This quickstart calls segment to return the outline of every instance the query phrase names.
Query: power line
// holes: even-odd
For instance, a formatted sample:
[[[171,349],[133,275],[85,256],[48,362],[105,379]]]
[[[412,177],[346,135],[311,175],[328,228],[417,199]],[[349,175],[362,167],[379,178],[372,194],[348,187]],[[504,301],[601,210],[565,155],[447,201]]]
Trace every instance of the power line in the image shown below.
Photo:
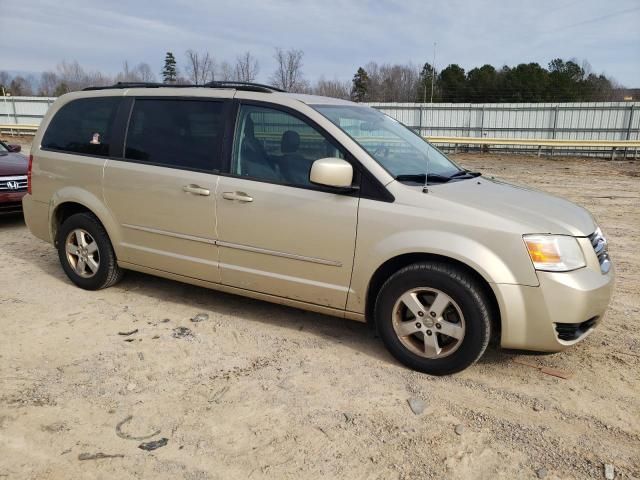
[[[640,6],[632,8],[615,12],[609,14],[603,15],[572,24],[562,26],[555,29],[544,31],[538,32],[542,34],[547,33],[554,33],[560,30],[565,30],[579,26],[604,20],[613,17],[627,13],[629,13],[640,10]]]

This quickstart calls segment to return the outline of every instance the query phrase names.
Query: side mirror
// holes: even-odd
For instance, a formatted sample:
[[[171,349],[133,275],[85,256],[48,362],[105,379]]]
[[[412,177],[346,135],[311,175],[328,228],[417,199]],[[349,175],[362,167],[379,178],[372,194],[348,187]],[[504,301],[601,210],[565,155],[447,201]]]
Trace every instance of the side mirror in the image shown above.
[[[8,144],[7,146],[9,151],[12,152],[16,153],[21,152],[21,145],[13,144]]]
[[[348,162],[339,158],[322,158],[313,162],[310,172],[310,181],[315,184],[337,188],[351,188],[353,179],[353,166]]]

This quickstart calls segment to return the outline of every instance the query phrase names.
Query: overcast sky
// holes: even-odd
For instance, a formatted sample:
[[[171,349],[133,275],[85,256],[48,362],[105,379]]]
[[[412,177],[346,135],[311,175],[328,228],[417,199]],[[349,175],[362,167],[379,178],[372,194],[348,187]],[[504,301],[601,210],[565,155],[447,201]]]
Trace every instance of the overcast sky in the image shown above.
[[[450,63],[459,63],[465,70],[487,63],[497,66],[536,61],[545,67],[553,57],[588,59],[596,73],[603,72],[627,87],[640,87],[640,0],[544,0],[528,1],[468,0],[448,1],[392,0],[370,1],[344,0],[240,0],[229,1],[165,0],[146,1],[103,0],[0,0],[2,11],[0,19],[1,70],[37,72],[54,69],[60,60],[78,60],[85,68],[115,75],[126,59],[131,64],[147,62],[158,75],[166,51],[173,51],[183,70],[186,49],[210,52],[218,60],[235,61],[235,56],[249,49],[258,59],[260,66],[259,80],[267,81],[274,68],[273,47],[302,49],[304,53],[304,74],[312,81],[323,75],[327,78],[350,79],[358,67],[370,61],[422,64],[433,57],[433,43],[437,41],[436,64],[438,70]]]

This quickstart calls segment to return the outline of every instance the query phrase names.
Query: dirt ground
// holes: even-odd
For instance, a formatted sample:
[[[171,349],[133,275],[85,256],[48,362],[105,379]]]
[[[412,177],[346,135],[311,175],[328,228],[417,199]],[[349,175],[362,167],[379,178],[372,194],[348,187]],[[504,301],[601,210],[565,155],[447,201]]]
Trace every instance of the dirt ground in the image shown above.
[[[0,478],[19,479],[287,479],[310,478],[379,479],[567,479],[604,478],[604,463],[614,465],[616,478],[640,478],[640,162],[461,154],[455,158],[468,169],[565,196],[593,211],[608,237],[617,272],[616,293],[602,326],[584,342],[559,355],[535,355],[491,350],[472,368],[452,377],[437,378],[415,373],[397,364],[366,325],[273,305],[131,272],[117,287],[90,293],[70,285],[51,246],[31,237],[20,217],[0,219]],[[572,375],[565,380],[517,362],[555,368]],[[416,416],[407,405],[410,397],[426,401],[426,412]],[[167,445],[150,452],[137,447],[143,442],[168,438]],[[202,312],[209,318],[196,324],[189,319]],[[96,453],[114,457],[93,458]]]

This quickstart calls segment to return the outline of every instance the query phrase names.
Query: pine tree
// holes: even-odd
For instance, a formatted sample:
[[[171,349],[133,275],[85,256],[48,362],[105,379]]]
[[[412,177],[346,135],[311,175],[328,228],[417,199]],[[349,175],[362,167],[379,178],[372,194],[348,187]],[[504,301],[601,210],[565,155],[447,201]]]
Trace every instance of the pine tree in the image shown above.
[[[366,100],[369,87],[369,77],[366,71],[361,67],[360,67],[357,72],[354,76],[352,81],[352,85],[351,96],[352,100],[356,102],[362,102]]]
[[[449,66],[442,70],[438,76],[437,85],[443,101],[457,103],[464,102],[466,99],[466,77],[464,69],[456,64],[450,64]]]
[[[177,78],[177,72],[176,61],[174,55],[170,52],[166,52],[164,67],[161,73],[164,83],[175,83]]]
[[[435,84],[434,73],[435,75],[434,69],[431,64],[425,63],[420,73],[418,83],[417,96],[416,101],[420,103],[426,103],[431,101],[432,95],[432,88]]]

